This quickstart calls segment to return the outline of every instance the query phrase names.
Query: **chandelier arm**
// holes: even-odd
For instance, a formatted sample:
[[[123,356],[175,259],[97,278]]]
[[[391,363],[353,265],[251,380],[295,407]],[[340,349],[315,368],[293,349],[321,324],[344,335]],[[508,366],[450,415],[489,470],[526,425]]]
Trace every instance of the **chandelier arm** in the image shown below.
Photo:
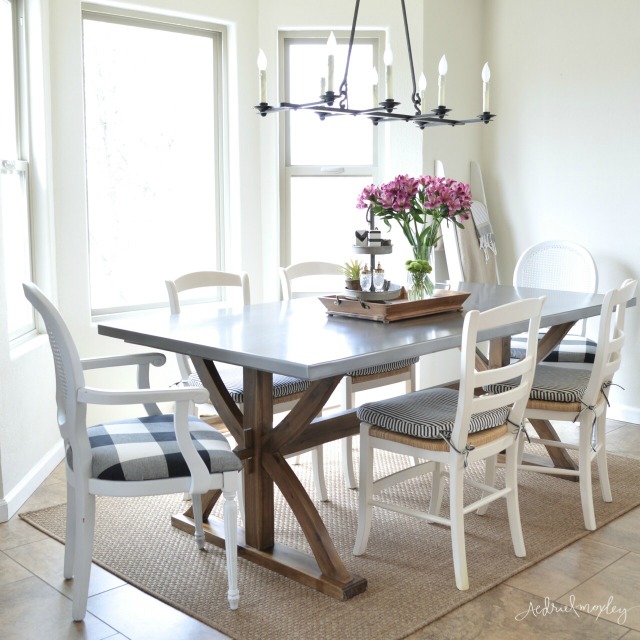
[[[340,86],[340,94],[341,98],[340,103],[341,108],[348,107],[348,75],[351,55],[354,41],[359,9],[360,0],[356,0],[348,48],[344,77]]]
[[[417,115],[421,114],[420,98],[417,92],[413,58],[410,37],[405,1],[406,0],[401,0],[402,10],[405,30],[405,34],[407,46],[412,83],[413,90],[412,91],[411,98]]]

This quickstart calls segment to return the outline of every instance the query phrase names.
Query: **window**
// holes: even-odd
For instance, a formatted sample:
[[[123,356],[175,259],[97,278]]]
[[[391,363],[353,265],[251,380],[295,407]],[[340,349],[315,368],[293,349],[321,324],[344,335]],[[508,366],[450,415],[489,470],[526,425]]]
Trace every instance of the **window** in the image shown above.
[[[362,211],[355,208],[357,198],[363,187],[373,181],[377,171],[377,130],[368,119],[343,116],[321,120],[316,114],[305,112],[286,112],[284,185],[285,201],[283,227],[284,231],[283,262],[287,264],[309,260],[320,260],[341,263],[352,256],[350,251],[355,231],[366,226]],[[326,34],[321,38],[284,36],[285,93],[287,101],[305,103],[321,93],[321,77],[326,74]],[[372,68],[378,64],[378,38],[360,37],[354,42],[349,71],[349,107],[366,108],[373,105]],[[343,76],[349,38],[338,38],[338,47],[335,59],[335,90],[337,94]]]
[[[34,310],[23,295],[22,282],[32,280],[32,269],[28,177],[28,164],[23,155],[26,148],[26,129],[20,125],[28,120],[23,115],[26,111],[25,84],[24,80],[25,50],[23,4],[14,0],[0,0],[0,211],[2,262],[5,284],[8,334],[10,340],[22,337],[35,328]]]
[[[92,314],[166,305],[165,280],[190,271],[219,269],[221,260],[221,112],[221,62],[222,32],[205,25],[179,25],[135,17],[124,17],[85,12],[83,21],[90,277]]]

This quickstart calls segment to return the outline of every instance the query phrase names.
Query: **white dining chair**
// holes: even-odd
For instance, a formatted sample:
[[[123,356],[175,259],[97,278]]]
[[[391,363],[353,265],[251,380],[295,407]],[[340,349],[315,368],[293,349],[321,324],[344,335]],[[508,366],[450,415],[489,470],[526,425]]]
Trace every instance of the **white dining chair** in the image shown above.
[[[637,285],[637,280],[625,280],[620,287],[609,291],[605,296],[600,314],[598,340],[594,363],[590,369],[579,369],[560,364],[554,365],[542,363],[537,368],[525,414],[526,419],[569,422],[577,425],[579,445],[561,441],[531,438],[531,442],[578,451],[578,466],[576,470],[531,464],[520,465],[521,471],[578,476],[582,509],[585,528],[593,531],[596,527],[593,499],[591,469],[594,458],[597,464],[601,492],[604,502],[612,502],[606,455],[606,418],[609,390],[621,362],[621,350],[625,342],[625,329],[626,305],[633,298]],[[511,387],[511,382],[486,387],[492,391],[501,391]]]
[[[355,393],[397,383],[404,383],[406,392],[414,391],[416,386],[416,370],[420,358],[416,357],[351,372],[343,377],[340,388],[340,410],[354,409],[355,405]],[[336,276],[340,265],[330,262],[310,261],[293,264],[287,267],[281,267],[279,272],[282,295],[284,300],[289,300],[296,296],[295,286],[313,281],[317,287],[317,278],[324,276]],[[353,463],[353,448],[352,437],[348,436],[341,440],[343,473],[347,487],[353,489],[357,487]]]
[[[164,354],[153,353],[81,359],[67,326],[57,310],[35,284],[24,283],[24,294],[44,320],[52,349],[56,379],[57,418],[66,453],[67,511],[64,562],[64,579],[74,578],[72,612],[73,620],[82,620],[86,615],[95,523],[95,495],[120,497],[141,496],[189,492],[192,498],[195,524],[195,539],[199,549],[205,547],[201,495],[212,490],[221,490],[225,499],[223,510],[229,605],[231,609],[237,609],[239,598],[237,579],[237,510],[236,495],[242,462],[231,450],[225,438],[212,427],[188,414],[190,403],[205,401],[206,390],[193,388],[149,389],[149,368],[165,364]],[[106,390],[86,386],[84,370],[137,364],[139,390]],[[88,405],[143,404],[148,415],[89,426],[86,420]],[[157,402],[175,402],[174,414],[161,414]]]
[[[373,507],[380,508],[450,527],[456,587],[462,591],[469,588],[465,546],[464,516],[474,510],[483,515],[490,503],[500,498],[506,498],[510,532],[516,556],[522,557],[526,554],[519,514],[517,472],[517,444],[521,436],[523,416],[534,373],[537,348],[536,340],[544,298],[520,300],[485,312],[471,310],[465,315],[461,349],[459,389],[443,388],[426,389],[388,400],[364,404],[356,411],[361,423],[360,477],[358,525],[353,554],[358,556],[365,553],[371,532]],[[477,372],[474,367],[480,332],[501,330],[512,324],[528,322],[529,350],[521,361]],[[376,494],[407,481],[432,473],[431,501],[428,513],[391,501],[393,493],[373,498]],[[374,480],[374,456],[377,449],[420,459],[422,463]],[[517,378],[518,383],[503,392],[476,396],[474,391],[484,385]],[[505,487],[500,489],[495,486],[495,465],[497,453],[506,452]],[[485,459],[486,469],[484,484],[474,481],[465,474],[466,466]],[[465,483],[481,489],[482,496],[467,505],[463,504]],[[440,515],[445,476],[449,478],[449,518]],[[428,554],[428,532],[423,530],[425,550]]]
[[[249,279],[247,274],[216,271],[199,271],[185,274],[173,280],[165,281],[167,289],[171,314],[181,314],[181,297],[187,294],[196,294],[196,302],[206,301],[206,294],[214,288],[240,287],[242,294],[243,305],[249,305],[251,301]],[[273,378],[273,399],[274,413],[282,413],[290,410],[310,385],[309,381],[293,377],[275,374]],[[242,412],[244,409],[244,385],[242,367],[217,363],[217,368],[224,383],[232,398]],[[328,499],[324,474],[323,447],[319,445],[301,453],[311,452],[315,490],[319,500],[324,501]],[[183,384],[187,386],[202,387],[202,383],[187,355],[176,353]]]
[[[598,273],[594,259],[586,248],[575,242],[563,240],[548,240],[529,247],[520,257],[514,270],[513,281],[514,286],[589,293],[596,293],[598,286]],[[569,363],[577,368],[590,368],[594,361],[597,343],[586,336],[587,325],[585,321],[577,323],[574,329],[564,338],[544,360],[548,363]],[[524,352],[525,336],[520,335],[512,337],[511,350],[511,358],[520,358]]]

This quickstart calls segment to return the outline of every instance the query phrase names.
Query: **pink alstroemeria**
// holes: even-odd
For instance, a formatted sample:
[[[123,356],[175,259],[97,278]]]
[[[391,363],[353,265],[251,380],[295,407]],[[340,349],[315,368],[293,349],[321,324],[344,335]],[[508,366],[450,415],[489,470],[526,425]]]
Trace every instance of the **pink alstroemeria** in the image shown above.
[[[440,225],[443,221],[450,222],[461,227],[461,222],[469,219],[472,199],[470,185],[450,179],[432,176],[421,176],[417,179],[404,174],[378,187],[372,184],[364,188],[358,199],[357,208],[369,208],[374,215],[385,221],[389,229],[392,219],[399,225],[413,249],[414,257],[428,260],[432,247],[438,242]]]

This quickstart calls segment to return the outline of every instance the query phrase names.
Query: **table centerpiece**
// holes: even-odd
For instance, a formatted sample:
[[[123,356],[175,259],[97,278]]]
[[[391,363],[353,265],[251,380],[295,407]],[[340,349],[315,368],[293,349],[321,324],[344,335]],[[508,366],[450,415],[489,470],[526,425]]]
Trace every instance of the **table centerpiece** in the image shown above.
[[[386,226],[391,230],[391,221],[395,221],[401,228],[413,251],[413,260],[406,260],[409,299],[420,299],[432,295],[434,286],[429,274],[432,270],[431,262],[432,251],[438,240],[440,227],[443,221],[450,222],[458,227],[463,228],[461,221],[466,221],[470,217],[472,199],[469,185],[452,179],[432,176],[422,176],[415,178],[399,174],[394,180],[379,186],[371,184],[364,188],[359,197],[356,207],[360,209],[368,209],[368,215],[374,215],[385,222]]]

